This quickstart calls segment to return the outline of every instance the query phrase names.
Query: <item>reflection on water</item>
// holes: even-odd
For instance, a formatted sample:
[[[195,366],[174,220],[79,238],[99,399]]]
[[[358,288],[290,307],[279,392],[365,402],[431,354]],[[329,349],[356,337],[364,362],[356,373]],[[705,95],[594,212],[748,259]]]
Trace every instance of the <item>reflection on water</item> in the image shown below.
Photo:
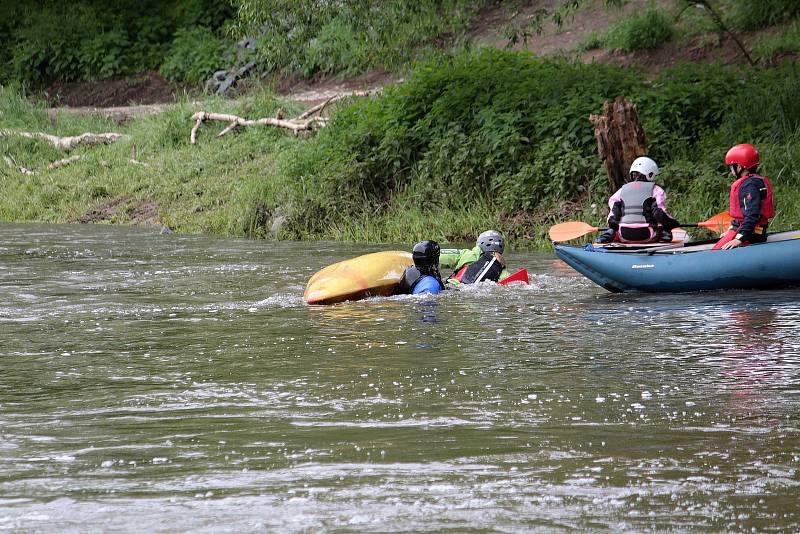
[[[432,297],[404,296],[311,308],[301,302],[305,282],[317,269],[344,258],[399,245],[366,246],[326,243],[272,243],[179,236],[116,227],[0,225],[0,470],[0,530],[51,530],[244,531],[262,530],[283,532],[613,530],[797,531],[800,527],[796,504],[800,489],[800,346],[797,340],[800,312],[796,291],[698,293],[686,295],[611,295],[558,265],[549,254],[510,254],[512,262],[529,269],[532,285],[470,287]]]

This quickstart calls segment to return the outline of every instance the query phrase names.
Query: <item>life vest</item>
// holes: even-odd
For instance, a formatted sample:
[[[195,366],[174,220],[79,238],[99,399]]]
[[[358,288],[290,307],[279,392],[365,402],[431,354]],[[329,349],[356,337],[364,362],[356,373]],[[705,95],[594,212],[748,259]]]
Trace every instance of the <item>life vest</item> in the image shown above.
[[[474,262],[470,264],[464,272],[460,279],[461,283],[469,284],[489,280],[497,282],[504,268],[500,261],[496,258],[492,252],[485,252]]]
[[[417,267],[412,265],[405,270],[397,288],[394,294],[412,294],[415,287],[422,279],[424,277],[433,275],[425,275],[421,273]],[[441,280],[437,277],[433,277],[439,282],[440,289],[444,289],[445,287]]]
[[[623,205],[622,217],[619,221],[620,225],[632,226],[649,225],[649,222],[644,214],[645,206],[646,201],[653,197],[653,193],[655,186],[655,182],[643,181],[635,181],[624,184],[620,190],[619,195]]]
[[[466,264],[461,267],[461,268],[454,272],[450,279],[452,279],[456,280],[460,282],[470,264]]]
[[[765,187],[759,189],[766,189],[766,197],[761,201],[760,212],[760,217],[756,225],[766,225],[770,218],[774,217],[775,213],[773,195],[773,190],[768,178],[754,173],[750,173],[738,179],[731,185],[729,201],[729,211],[734,220],[741,224],[744,220],[744,210],[739,196],[739,192],[744,182],[751,178],[756,178],[762,180]]]

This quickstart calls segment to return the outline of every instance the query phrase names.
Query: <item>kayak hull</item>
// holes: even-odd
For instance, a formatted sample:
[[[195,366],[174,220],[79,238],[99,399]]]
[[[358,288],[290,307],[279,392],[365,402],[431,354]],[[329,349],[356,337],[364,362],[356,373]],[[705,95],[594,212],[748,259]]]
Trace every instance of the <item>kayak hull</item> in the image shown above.
[[[339,262],[326,267],[319,271],[310,278],[304,293],[304,300],[309,304],[331,304],[351,300],[357,300],[374,296],[386,296],[392,294],[407,267],[413,264],[411,253],[399,251],[384,251],[365,255]]]
[[[691,251],[671,250],[630,253],[598,252],[573,246],[555,245],[556,255],[574,269],[597,284],[611,292],[685,292],[727,289],[769,289],[796,286],[800,286],[800,239],[795,238],[737,248],[725,251],[699,250]]]

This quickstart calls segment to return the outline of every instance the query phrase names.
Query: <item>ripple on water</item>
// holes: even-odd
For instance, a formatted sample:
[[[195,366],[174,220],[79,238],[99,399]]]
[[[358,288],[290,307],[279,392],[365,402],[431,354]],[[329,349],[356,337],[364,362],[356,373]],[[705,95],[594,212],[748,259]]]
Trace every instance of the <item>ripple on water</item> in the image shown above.
[[[301,301],[305,282],[320,266],[385,247],[320,243],[264,242],[191,236],[161,236],[136,228],[76,226],[36,227],[5,225],[0,277],[9,297],[0,306],[0,530],[130,530],[133,517],[138,530],[247,531],[559,531],[563,530],[680,531],[799,530],[800,518],[792,506],[798,493],[800,389],[800,311],[795,292],[723,292],[683,295],[610,295],[545,254],[509,254],[513,264],[529,268],[530,286],[477,285],[433,297],[395,297],[311,308]]]

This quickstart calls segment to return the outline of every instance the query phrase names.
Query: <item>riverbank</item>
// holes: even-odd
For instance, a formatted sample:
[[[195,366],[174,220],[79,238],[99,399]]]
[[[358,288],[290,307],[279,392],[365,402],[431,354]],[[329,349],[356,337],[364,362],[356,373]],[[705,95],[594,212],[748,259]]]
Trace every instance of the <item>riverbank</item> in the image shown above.
[[[0,148],[7,160],[0,167],[0,219],[12,221],[141,223],[162,225],[179,232],[285,239],[326,239],[402,243],[430,237],[444,242],[467,241],[486,227],[499,228],[519,248],[547,247],[546,230],[552,223],[574,218],[601,225],[609,189],[598,155],[588,114],[600,112],[603,101],[624,95],[637,104],[652,155],[664,169],[658,181],[669,190],[671,211],[683,221],[701,220],[725,209],[728,181],[722,161],[726,148],[741,141],[753,142],[761,149],[765,173],[773,178],[780,209],[774,228],[795,227],[800,219],[800,150],[797,138],[800,121],[800,73],[794,63],[770,69],[684,64],[647,81],[631,68],[539,58],[525,52],[479,49],[451,55],[439,55],[417,65],[404,83],[386,88],[380,95],[333,104],[330,123],[315,136],[306,139],[273,127],[249,127],[217,139],[222,126],[204,125],[195,145],[190,145],[191,115],[200,109],[251,118],[297,115],[303,107],[262,90],[235,101],[216,98],[178,103],[159,114],[132,119],[121,126],[104,118],[63,114],[52,117],[11,90],[0,91],[0,129],[46,132],[61,136],[114,131],[125,136],[113,145],[75,148],[80,160],[58,169],[46,167],[67,155],[45,142],[17,137],[0,137]]]

